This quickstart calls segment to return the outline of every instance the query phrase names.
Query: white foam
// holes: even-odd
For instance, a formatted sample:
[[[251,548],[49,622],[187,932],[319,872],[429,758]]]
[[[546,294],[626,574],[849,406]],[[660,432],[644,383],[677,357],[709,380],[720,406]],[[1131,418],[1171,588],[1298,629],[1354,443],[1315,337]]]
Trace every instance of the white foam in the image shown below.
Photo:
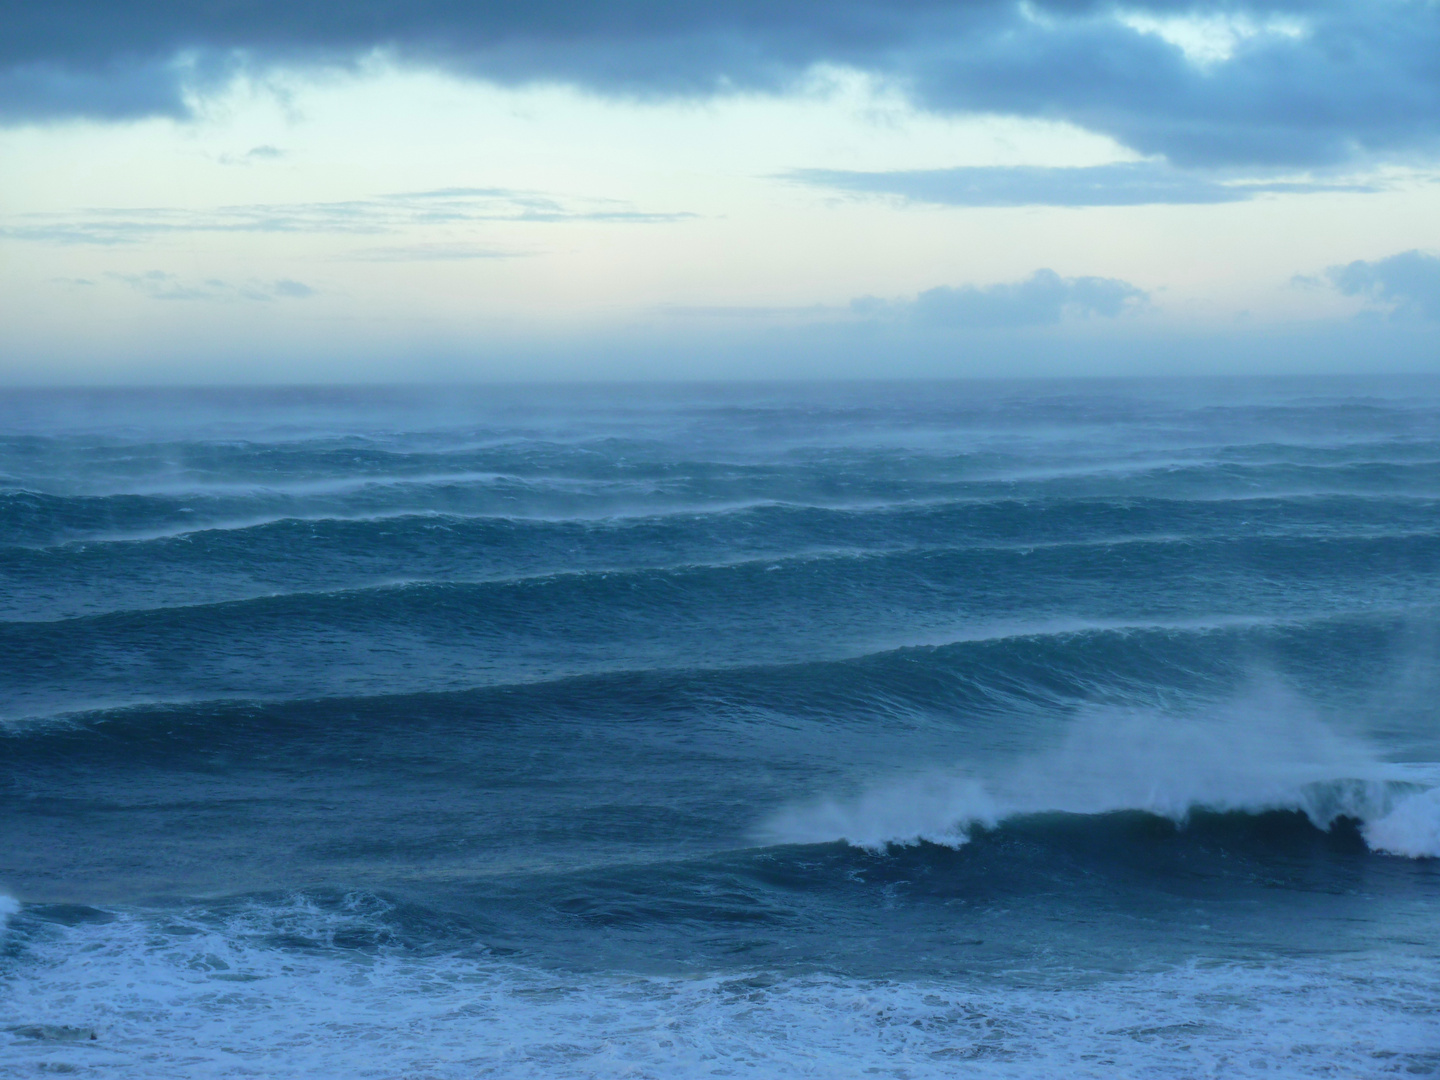
[[[1007,986],[954,979],[877,980],[818,975],[784,977],[763,970],[689,978],[555,973],[496,960],[271,948],[262,937],[287,931],[323,942],[339,928],[367,922],[364,900],[349,914],[324,913],[299,902],[240,913],[224,923],[125,916],[112,923],[57,930],[31,946],[0,1000],[0,1076],[79,1070],[100,1078],[356,1077],[457,1080],[488,1076],[565,1078],[824,1077],[1114,1078],[1120,1076],[1361,1077],[1433,1067],[1440,1038],[1440,971],[1420,958],[1386,954],[1264,964],[1203,963],[1109,980],[1061,983],[1049,971]]]
[[[1431,789],[1401,797],[1390,812],[1364,826],[1363,832],[1367,842],[1372,848],[1390,854],[1418,858],[1423,857],[1440,858],[1440,787]]]
[[[1017,816],[1049,812],[1096,814],[1126,810],[1144,811],[1182,822],[1195,810],[1260,812],[1281,809],[1302,811],[1321,829],[1343,815],[1361,820],[1366,838],[1377,851],[1410,856],[1440,856],[1440,767],[1385,764],[1363,742],[1337,733],[1283,693],[1270,688],[1206,715],[1179,716],[1156,710],[1094,708],[1077,715],[1059,745],[984,773],[970,765],[882,781],[850,799],[827,798],[786,808],[762,826],[759,839],[774,843],[812,843],[842,840],[870,850],[925,841],[957,846],[967,843],[971,830]]]
[[[22,907],[14,897],[4,893],[0,893],[0,937],[4,936],[10,917],[18,913]]]

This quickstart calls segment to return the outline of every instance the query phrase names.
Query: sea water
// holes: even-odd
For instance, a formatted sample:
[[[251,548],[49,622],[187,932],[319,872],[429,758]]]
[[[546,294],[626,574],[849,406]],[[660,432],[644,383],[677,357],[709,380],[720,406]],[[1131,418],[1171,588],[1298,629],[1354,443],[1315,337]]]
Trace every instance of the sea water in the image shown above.
[[[197,390],[7,391],[0,413],[0,1075],[126,1077],[1367,1077],[1440,1075],[1440,380],[1365,380]]]

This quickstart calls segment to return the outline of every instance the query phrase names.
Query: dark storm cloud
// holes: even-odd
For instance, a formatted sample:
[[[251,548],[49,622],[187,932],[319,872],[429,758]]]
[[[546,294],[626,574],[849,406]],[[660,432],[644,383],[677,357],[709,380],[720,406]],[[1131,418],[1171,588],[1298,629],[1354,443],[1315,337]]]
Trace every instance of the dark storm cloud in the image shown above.
[[[172,64],[153,60],[142,63],[129,59],[116,59],[92,65],[58,58],[0,66],[0,122],[80,116],[103,120],[118,120],[150,115],[184,115],[184,79]],[[0,43],[0,53],[7,51]]]
[[[937,287],[921,293],[911,301],[891,302],[872,297],[857,298],[850,304],[851,312],[862,317],[891,318],[898,316],[928,326],[985,329],[1028,327],[1059,324],[1065,316],[1114,318],[1147,302],[1149,294],[1123,280],[1091,276],[1063,278],[1050,269],[1040,269],[1023,281],[982,286]]]
[[[1326,272],[1326,279],[1343,294],[1361,297],[1390,307],[1393,318],[1418,318],[1440,322],[1440,257],[1416,250],[1412,250],[1374,261],[1355,261],[1347,265],[1330,267]]]
[[[236,0],[202,3],[192,0],[12,0],[0,8],[0,117],[17,120],[76,115],[110,117],[185,113],[185,84],[220,79],[234,63],[345,63],[378,47],[404,59],[504,81],[561,80],[603,92],[645,95],[705,94],[737,87],[779,88],[817,62],[852,65],[900,81],[919,104],[939,110],[984,111],[1074,122],[1181,165],[1322,165],[1358,155],[1432,149],[1440,135],[1440,5],[1423,0],[1375,3],[1305,0],[1201,5],[1148,0],[1122,6],[1127,15],[1229,17],[1262,32],[1239,35],[1230,57],[1198,65],[1174,45],[1121,21],[1117,5],[1079,0],[726,0],[591,2],[572,0]],[[1287,20],[1288,32],[1264,32],[1276,17]]]
[[[1377,190],[1373,185],[1286,181],[1220,182],[1152,161],[1071,168],[1035,167],[967,167],[947,169],[880,172],[860,172],[829,170],[795,170],[786,177],[799,182],[859,194],[897,196],[911,202],[974,207],[1065,206],[1127,206],[1161,204],[1213,204],[1245,201],[1261,195],[1324,192],[1367,192]]]

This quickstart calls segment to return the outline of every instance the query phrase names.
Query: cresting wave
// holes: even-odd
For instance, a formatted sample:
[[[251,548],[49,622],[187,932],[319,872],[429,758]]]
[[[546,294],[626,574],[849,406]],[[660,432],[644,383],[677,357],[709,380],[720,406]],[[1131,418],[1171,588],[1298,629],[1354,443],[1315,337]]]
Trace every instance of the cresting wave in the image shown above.
[[[986,775],[967,767],[890,779],[847,799],[828,798],[789,806],[763,824],[756,838],[773,843],[802,844],[842,841],[878,853],[893,845],[935,844],[960,848],[977,833],[1043,815],[1101,815],[1141,811],[1182,825],[1199,812],[1257,814],[1278,811],[1301,812],[1317,829],[1328,830],[1343,820],[1354,821],[1372,851],[1413,858],[1440,858],[1440,763],[1386,763],[1366,744],[1335,732],[1284,695],[1274,692],[1240,701],[1208,716],[1173,716],[1149,710],[1092,708],[1079,713],[1057,746]]]

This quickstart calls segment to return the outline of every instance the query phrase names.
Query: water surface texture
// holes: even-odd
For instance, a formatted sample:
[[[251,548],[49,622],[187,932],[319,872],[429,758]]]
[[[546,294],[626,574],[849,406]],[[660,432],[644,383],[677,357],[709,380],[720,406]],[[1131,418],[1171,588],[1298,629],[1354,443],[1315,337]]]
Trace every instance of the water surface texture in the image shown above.
[[[62,1071],[97,1077],[1376,1077],[1440,1073],[1440,381],[935,384],[786,387],[12,392],[0,409],[0,1076]]]

